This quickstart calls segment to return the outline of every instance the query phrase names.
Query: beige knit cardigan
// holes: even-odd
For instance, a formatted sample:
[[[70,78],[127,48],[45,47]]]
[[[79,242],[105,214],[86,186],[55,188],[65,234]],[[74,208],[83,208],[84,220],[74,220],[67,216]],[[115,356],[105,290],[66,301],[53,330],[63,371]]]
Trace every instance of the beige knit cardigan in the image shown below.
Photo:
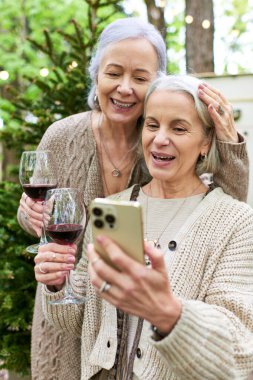
[[[84,200],[87,206],[93,198],[104,195],[99,164],[96,152],[96,146],[91,127],[91,111],[71,116],[56,122],[48,128],[37,149],[50,149],[54,154],[58,170],[58,187],[78,187],[84,194]],[[56,329],[47,322],[43,315],[41,305],[41,287],[39,284],[36,295],[32,331],[31,367],[33,380],[80,380],[80,339]],[[244,142],[237,144],[218,142],[218,147],[222,164],[214,178],[216,185],[222,186],[226,192],[242,200],[246,200],[248,187],[248,158]],[[139,159],[129,178],[128,186],[134,183],[143,183],[148,181],[149,177],[142,161]],[[35,236],[34,231],[30,228],[22,214],[18,212],[18,219],[22,228]]]
[[[226,195],[221,188],[217,188],[207,195],[188,218],[175,237],[177,248],[174,252],[168,251],[168,275],[173,292],[182,300],[182,315],[170,334],[158,343],[151,339],[150,323],[144,321],[139,347],[142,356],[134,359],[134,374],[140,380],[233,380],[245,380],[253,368],[253,211],[251,207]],[[117,343],[117,320],[116,309],[97,295],[89,280],[87,273],[87,260],[84,253],[73,276],[74,289],[77,294],[87,296],[87,303],[83,306],[70,305],[61,307],[50,306],[47,301],[58,299],[64,292],[50,293],[44,285],[43,290],[43,309],[48,320],[56,326],[77,336],[81,336],[82,343],[81,356],[81,380],[88,380],[102,368],[109,369],[114,365]],[[131,188],[113,197],[117,199],[129,199]],[[84,244],[91,240],[88,228]]]

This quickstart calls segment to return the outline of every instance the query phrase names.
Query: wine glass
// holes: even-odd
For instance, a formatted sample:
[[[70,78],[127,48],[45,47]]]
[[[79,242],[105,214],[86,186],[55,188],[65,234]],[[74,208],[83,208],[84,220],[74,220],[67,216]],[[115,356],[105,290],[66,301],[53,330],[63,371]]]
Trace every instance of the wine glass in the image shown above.
[[[82,196],[78,189],[72,188],[59,188],[57,189],[47,191],[44,207],[44,222],[46,234],[48,236],[56,243],[64,245],[75,243],[82,234],[86,221],[86,214]],[[69,272],[66,277],[65,290],[64,296],[62,299],[54,301],[50,301],[50,304],[81,304],[85,302],[85,297],[75,297],[70,283]]]
[[[44,202],[47,190],[56,188],[57,184],[57,180],[56,167],[53,156],[52,152],[48,151],[26,151],[22,153],[20,162],[19,171],[19,179],[23,189],[27,196],[31,198],[36,202]],[[26,249],[29,253],[37,254],[39,246],[46,243],[44,228],[42,228],[42,233],[40,243],[28,246]]]

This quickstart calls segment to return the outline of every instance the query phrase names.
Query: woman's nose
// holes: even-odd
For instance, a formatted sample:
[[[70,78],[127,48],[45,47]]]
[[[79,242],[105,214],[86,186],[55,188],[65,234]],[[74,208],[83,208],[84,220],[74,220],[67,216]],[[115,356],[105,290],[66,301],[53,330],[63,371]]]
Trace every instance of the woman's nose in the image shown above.
[[[133,93],[133,90],[131,80],[128,78],[122,78],[122,79],[118,85],[117,90],[120,94],[125,95],[129,95]]]
[[[154,139],[154,143],[158,145],[168,145],[170,143],[170,139],[168,133],[164,132],[166,131],[159,130],[156,134]]]

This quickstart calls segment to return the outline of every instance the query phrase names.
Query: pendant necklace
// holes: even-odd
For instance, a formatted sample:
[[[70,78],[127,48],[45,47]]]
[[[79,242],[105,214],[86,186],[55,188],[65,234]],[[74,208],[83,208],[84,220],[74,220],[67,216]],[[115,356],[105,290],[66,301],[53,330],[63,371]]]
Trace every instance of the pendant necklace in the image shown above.
[[[139,139],[133,145],[126,153],[121,159],[119,163],[116,166],[111,157],[107,146],[105,142],[104,141],[102,134],[102,127],[101,129],[103,114],[101,113],[98,125],[98,130],[100,141],[100,147],[103,147],[103,149],[107,157],[113,168],[113,170],[111,172],[112,176],[117,178],[121,177],[124,169],[128,166],[129,166],[129,161],[127,161],[126,165],[122,168],[120,170],[121,165],[130,153],[136,149],[139,144]]]
[[[177,209],[169,219],[161,231],[158,237],[152,240],[149,240],[147,236],[147,232],[148,210],[149,198],[150,197],[146,196],[146,229],[145,238],[144,240],[148,242],[151,242],[155,248],[161,249],[160,240],[163,235],[169,226],[170,224],[177,215],[182,208],[188,198],[194,195],[194,194],[203,183],[202,182],[198,184],[198,185],[192,192],[188,197],[184,198],[184,199]],[[152,192],[151,181],[149,184],[149,191],[152,198]]]

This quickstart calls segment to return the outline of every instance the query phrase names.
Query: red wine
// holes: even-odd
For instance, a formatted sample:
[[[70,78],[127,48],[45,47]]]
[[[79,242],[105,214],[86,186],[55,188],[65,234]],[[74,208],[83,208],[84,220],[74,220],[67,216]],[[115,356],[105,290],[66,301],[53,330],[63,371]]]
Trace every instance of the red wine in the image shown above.
[[[59,244],[70,244],[75,242],[82,231],[83,230],[83,226],[79,224],[53,224],[55,225],[50,225],[46,227],[46,232],[53,240],[55,242]]]
[[[25,184],[22,186],[25,193],[31,198],[37,201],[44,201],[45,199],[47,190],[55,189],[56,187],[56,185],[50,184]]]

